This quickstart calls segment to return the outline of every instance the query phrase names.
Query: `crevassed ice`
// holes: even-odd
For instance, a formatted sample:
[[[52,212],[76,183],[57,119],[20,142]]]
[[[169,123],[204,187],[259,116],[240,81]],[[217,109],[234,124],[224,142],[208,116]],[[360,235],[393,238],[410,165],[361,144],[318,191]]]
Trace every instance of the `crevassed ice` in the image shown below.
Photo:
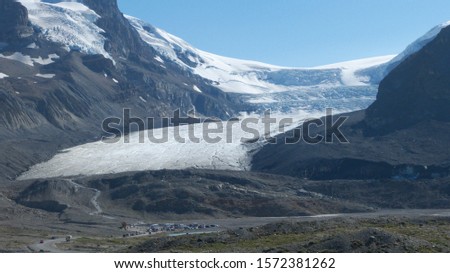
[[[73,50],[79,51],[88,54],[100,54],[114,61],[110,54],[104,48],[106,38],[101,34],[105,31],[99,27],[94,23],[101,17],[79,1],[50,1],[28,0],[18,0],[28,9],[30,22],[41,30],[42,34],[48,39],[54,42],[62,44],[68,51]]]
[[[20,180],[59,177],[87,176],[136,171],[171,169],[185,169],[246,170],[250,169],[252,152],[264,145],[263,140],[253,143],[242,142],[241,138],[251,140],[254,136],[250,131],[242,130],[241,123],[223,123],[223,133],[210,133],[207,137],[221,139],[216,143],[212,143],[206,139],[203,133],[204,124],[198,124],[187,126],[171,127],[133,133],[129,137],[129,143],[125,142],[123,138],[117,143],[94,142],[74,147],[63,151],[48,161],[34,166],[18,178]],[[299,111],[288,115],[275,113],[271,115],[279,120],[288,117],[293,118],[293,123],[280,130],[279,124],[273,124],[270,129],[271,137],[298,126],[303,119],[323,116],[323,112],[314,113]],[[250,124],[249,127],[258,130],[262,137],[266,132],[260,116],[253,115],[240,118],[254,118],[259,120],[259,124]],[[167,133],[167,141],[160,143],[148,139],[149,134],[157,139],[161,139],[165,132]],[[199,138],[199,144],[189,138],[191,128],[194,136]],[[221,128],[215,123],[210,123],[208,129],[214,129]],[[185,141],[177,140],[176,136],[181,136]]]

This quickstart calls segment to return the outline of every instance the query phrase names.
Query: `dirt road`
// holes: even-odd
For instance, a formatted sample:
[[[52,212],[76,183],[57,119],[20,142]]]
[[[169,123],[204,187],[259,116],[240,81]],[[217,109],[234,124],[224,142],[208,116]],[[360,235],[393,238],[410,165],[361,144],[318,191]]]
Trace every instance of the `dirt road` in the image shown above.
[[[287,217],[266,217],[262,218],[254,217],[241,218],[200,220],[196,221],[190,220],[187,222],[196,222],[200,223],[205,221],[219,225],[220,227],[212,231],[181,232],[177,232],[167,235],[172,237],[213,232],[218,232],[222,230],[260,226],[271,223],[283,221],[301,222],[310,221],[326,221],[327,219],[344,218],[357,218],[366,219],[382,217],[409,217],[413,218],[422,217],[450,217],[450,209],[431,209],[429,210],[383,210],[375,212],[365,213],[337,214],[309,216]],[[67,252],[60,249],[55,244],[64,243],[66,238],[58,238],[53,240],[46,240],[42,243],[38,242],[27,247],[34,252],[51,252],[56,253]],[[187,221],[175,221],[175,223],[184,223]]]
[[[58,253],[67,252],[57,248],[56,244],[67,242],[65,238],[55,238],[57,239],[53,239],[43,240],[43,243],[40,241],[28,246],[29,249],[34,252],[45,252]]]

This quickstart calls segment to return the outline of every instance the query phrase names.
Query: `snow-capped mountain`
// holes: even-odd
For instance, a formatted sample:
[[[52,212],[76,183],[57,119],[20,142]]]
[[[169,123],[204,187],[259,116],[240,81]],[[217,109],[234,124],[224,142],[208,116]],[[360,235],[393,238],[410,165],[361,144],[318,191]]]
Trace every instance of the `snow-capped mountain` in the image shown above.
[[[443,23],[435,27],[407,47],[404,51],[397,55],[390,55],[351,61],[309,68],[297,68],[276,66],[259,62],[224,57],[197,49],[182,39],[137,18],[125,16],[139,33],[142,39],[159,52],[157,59],[163,66],[165,61],[174,62],[181,67],[210,81],[224,92],[237,93],[248,103],[259,105],[255,108],[269,108],[283,112],[287,112],[293,109],[301,109],[315,111],[329,106],[339,110],[354,110],[363,109],[370,105],[376,98],[377,86],[385,76],[404,60],[421,49],[436,37],[442,29],[448,26],[450,22]]]
[[[210,81],[212,85],[245,103],[243,110],[261,112],[266,109],[287,113],[302,110],[312,112],[317,112],[331,106],[338,112],[358,110],[368,107],[375,99],[380,76],[386,74],[386,64],[396,56],[392,55],[358,60],[311,68],[296,68],[276,66],[259,62],[237,59],[216,55],[196,48],[185,41],[165,31],[134,17],[126,16],[143,40],[155,49],[160,54],[155,59],[159,61],[164,68],[167,63],[175,63],[183,69]]]
[[[289,112],[293,110],[317,111],[326,107],[332,107],[339,111],[347,111],[363,109],[369,106],[375,99],[378,85],[382,78],[407,56],[417,51],[434,37],[445,24],[439,26],[407,48],[404,52],[397,56],[390,55],[309,68],[301,68],[281,67],[254,61],[241,60],[217,55],[197,49],[185,41],[137,18],[125,16],[146,43],[156,50],[157,54],[154,58],[162,69],[167,69],[167,63],[176,64],[182,69],[207,80],[209,84],[233,96],[245,104],[239,110],[260,111],[269,108],[276,111]],[[89,54],[100,54],[116,63],[110,52],[105,49],[108,42],[104,31],[96,22],[102,17],[82,1],[28,0],[19,0],[28,9],[30,22],[37,28],[46,39],[62,44],[66,50],[74,50]],[[194,92],[202,93],[202,89],[195,84],[190,86]]]
[[[27,8],[30,22],[40,31],[42,36],[51,41],[61,44],[68,51],[78,51],[88,54],[100,54],[107,58],[112,59],[111,55],[106,51],[105,46],[106,37],[101,34],[106,32],[95,24],[100,17],[96,12],[88,7],[80,1],[54,1],[20,0],[19,2]]]
[[[326,107],[334,107],[335,113],[365,109],[375,100],[380,82],[397,63],[427,44],[445,25],[440,26],[412,45],[398,57],[391,55],[310,68],[290,68],[220,56],[197,49],[181,39],[138,19],[120,14],[116,0],[85,0],[81,1],[33,0],[0,0],[9,3],[10,10],[0,10],[1,15],[19,13],[21,18],[12,27],[15,31],[13,37],[0,33],[0,37],[5,37],[0,43],[0,107],[1,119],[0,135],[9,137],[0,138],[0,151],[13,155],[15,159],[0,161],[0,171],[14,177],[36,163],[48,160],[59,150],[73,147],[49,161],[33,168],[22,177],[33,177],[100,174],[120,171],[149,170],[165,168],[208,168],[244,170],[249,168],[251,154],[255,146],[237,142],[213,145],[172,142],[157,146],[150,144],[145,148],[141,145],[104,145],[98,142],[84,144],[99,138],[101,121],[110,116],[121,116],[123,108],[131,108],[134,114],[141,117],[169,116],[174,109],[181,108],[183,114],[194,108],[199,115],[226,119],[244,112],[253,112],[257,115],[269,107],[280,116],[290,115],[298,122],[303,119],[322,116]],[[24,135],[36,141],[37,145],[11,146],[8,142],[10,138]],[[111,170],[109,162],[122,162]],[[234,136],[240,139],[242,131],[238,129]],[[18,4],[22,4],[28,10],[26,14]],[[47,146],[42,144],[41,139],[46,139]],[[43,152],[35,151],[36,147],[41,147]],[[155,160],[144,161],[147,156]],[[187,133],[187,126],[180,130]]]
[[[59,150],[97,140],[102,136],[102,121],[109,117],[122,117],[124,108],[131,109],[132,115],[140,118],[170,116],[179,108],[184,116],[194,108],[198,116],[207,116],[225,119],[238,114],[239,103],[200,77],[189,73],[176,65],[169,65],[163,69],[155,58],[159,54],[141,39],[139,34],[122,15],[115,0],[86,0],[73,2],[63,1],[30,1],[0,0],[0,153],[11,155],[0,159],[0,180],[12,180],[32,165],[49,159]]]
[[[422,49],[425,46],[435,39],[437,35],[441,32],[441,30],[449,26],[450,25],[450,21],[447,21],[433,28],[428,32],[424,35],[408,46],[404,51],[399,54],[393,59],[390,61],[389,65],[397,65],[403,61],[410,56],[416,53]]]
[[[181,39],[136,18],[126,16],[123,24],[130,23],[141,39],[155,51],[154,55],[144,54],[144,58],[158,66],[163,73],[176,67],[185,73],[200,77],[203,83],[226,93],[236,106],[237,111],[261,112],[269,108],[274,111],[289,112],[300,110],[312,112],[320,111],[327,107],[333,107],[339,112],[356,110],[368,107],[375,100],[378,82],[386,72],[386,63],[395,56],[378,57],[312,68],[295,68],[283,67],[252,61],[241,60],[220,56],[197,49]],[[112,61],[114,65],[126,59],[137,51],[143,51],[139,41],[133,41],[133,35],[129,30],[117,32],[122,27],[112,22],[118,15],[111,16],[118,7],[112,6],[106,12],[104,7],[109,7],[114,1],[92,1],[20,0],[19,2],[27,8],[30,23],[41,38],[58,44],[67,52],[78,52],[89,55],[99,54]],[[202,96],[218,96],[216,91],[211,92],[200,83],[191,83],[181,81],[185,89]],[[0,55],[10,59],[15,56],[23,56],[18,61],[30,59],[29,55],[18,52],[11,55]],[[179,102],[186,108],[193,108],[199,110],[204,107],[190,102]],[[135,97],[144,103],[149,99],[145,93]],[[39,46],[35,43],[30,43],[30,50]],[[234,112],[227,109],[220,117]],[[127,80],[114,78],[115,82],[122,82]],[[5,77],[10,75],[5,71],[0,71]],[[42,59],[50,58],[45,54]],[[113,39],[119,35],[117,42]]]
[[[256,95],[297,90],[308,87],[323,88],[343,86],[366,86],[370,84],[370,75],[358,74],[359,71],[384,64],[390,61],[394,55],[366,59],[310,68],[293,68],[276,66],[259,62],[236,59],[221,56],[200,50],[195,48],[185,41],[134,17],[126,16],[133,26],[137,29],[143,40],[154,48],[167,60],[174,62],[197,75],[210,80],[219,88],[225,92]],[[158,59],[163,63],[163,59]]]
[[[224,92],[243,94],[259,95],[290,91],[303,91],[309,88],[320,89],[342,87],[368,86],[378,84],[381,76],[385,75],[393,68],[393,64],[397,64],[410,55],[415,53],[435,37],[443,27],[447,26],[450,22],[445,23],[438,26],[409,46],[405,51],[398,55],[391,55],[321,66],[309,68],[301,68],[281,67],[254,61],[241,60],[217,55],[195,48],[185,41],[137,18],[125,16],[137,31],[142,39],[160,54],[154,58],[164,67],[167,61],[176,63],[181,67],[208,80]],[[111,53],[107,51],[107,44],[106,31],[97,25],[98,20],[102,17],[81,0],[64,1],[52,0],[18,0],[27,8],[31,24],[39,30],[41,36],[49,40],[61,44],[67,51],[77,51],[87,54],[99,54],[114,61]]]
[[[287,112],[300,109],[305,111],[316,112],[328,107],[332,107],[338,112],[353,111],[367,108],[376,98],[379,84],[384,77],[403,61],[432,41],[441,30],[450,24],[450,21],[437,26],[407,47],[404,51],[397,55],[391,55],[358,60],[309,68],[297,68],[276,66],[259,62],[224,57],[197,49],[184,40],[139,19],[129,16],[125,16],[139,33],[142,39],[154,48],[161,55],[156,58],[164,66],[166,62],[175,63],[184,69],[211,81],[213,85],[225,92],[232,93],[241,100],[247,103],[247,108],[257,112],[269,108],[276,111]]]
[[[406,58],[381,81],[376,101],[367,110],[344,114],[348,117],[347,122],[340,128],[350,144],[343,144],[338,141],[313,145],[305,145],[301,143],[294,145],[286,145],[280,141],[274,145],[266,145],[254,155],[252,162],[252,170],[294,176],[303,178],[324,180],[345,179],[351,180],[378,179],[413,180],[444,178],[448,180],[450,173],[450,106],[450,27],[443,28],[439,31],[434,30],[409,48],[408,53],[420,49]],[[327,131],[320,129],[314,133],[325,135]],[[425,41],[430,41],[421,48]],[[289,131],[286,135],[293,135]],[[281,139],[286,136],[280,135]]]

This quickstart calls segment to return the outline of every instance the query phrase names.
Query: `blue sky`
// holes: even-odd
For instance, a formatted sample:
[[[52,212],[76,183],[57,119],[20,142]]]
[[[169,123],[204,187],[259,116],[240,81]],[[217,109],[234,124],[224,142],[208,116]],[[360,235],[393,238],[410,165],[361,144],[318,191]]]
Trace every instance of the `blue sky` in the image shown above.
[[[120,9],[125,13],[139,18],[182,38],[196,47],[214,53],[231,57],[261,61],[273,64],[288,66],[313,66],[361,58],[399,53],[410,43],[439,23],[450,20],[450,1],[445,0],[321,0],[180,0],[119,0]]]

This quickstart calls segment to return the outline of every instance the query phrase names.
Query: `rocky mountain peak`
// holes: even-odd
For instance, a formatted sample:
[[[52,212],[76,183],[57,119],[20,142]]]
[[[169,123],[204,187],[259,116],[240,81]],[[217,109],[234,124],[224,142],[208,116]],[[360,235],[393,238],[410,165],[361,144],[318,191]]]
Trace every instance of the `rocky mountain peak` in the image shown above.
[[[107,39],[105,45],[105,49],[115,55],[125,56],[127,57],[131,54],[136,54],[134,55],[146,59],[151,59],[153,52],[150,47],[144,44],[136,30],[132,27],[127,19],[123,15],[119,9],[117,2],[117,0],[84,0],[81,2],[96,12],[101,18],[95,23],[106,32],[105,35]]]
[[[396,68],[381,82],[376,102],[367,109],[365,123],[368,134],[385,134],[400,129],[406,128],[421,122],[436,121],[450,121],[450,31],[450,27],[445,27],[436,38],[418,52],[412,55],[403,62]]]
[[[121,14],[117,2],[117,0],[83,0],[82,3],[86,5],[92,9],[101,16],[111,16]]]

